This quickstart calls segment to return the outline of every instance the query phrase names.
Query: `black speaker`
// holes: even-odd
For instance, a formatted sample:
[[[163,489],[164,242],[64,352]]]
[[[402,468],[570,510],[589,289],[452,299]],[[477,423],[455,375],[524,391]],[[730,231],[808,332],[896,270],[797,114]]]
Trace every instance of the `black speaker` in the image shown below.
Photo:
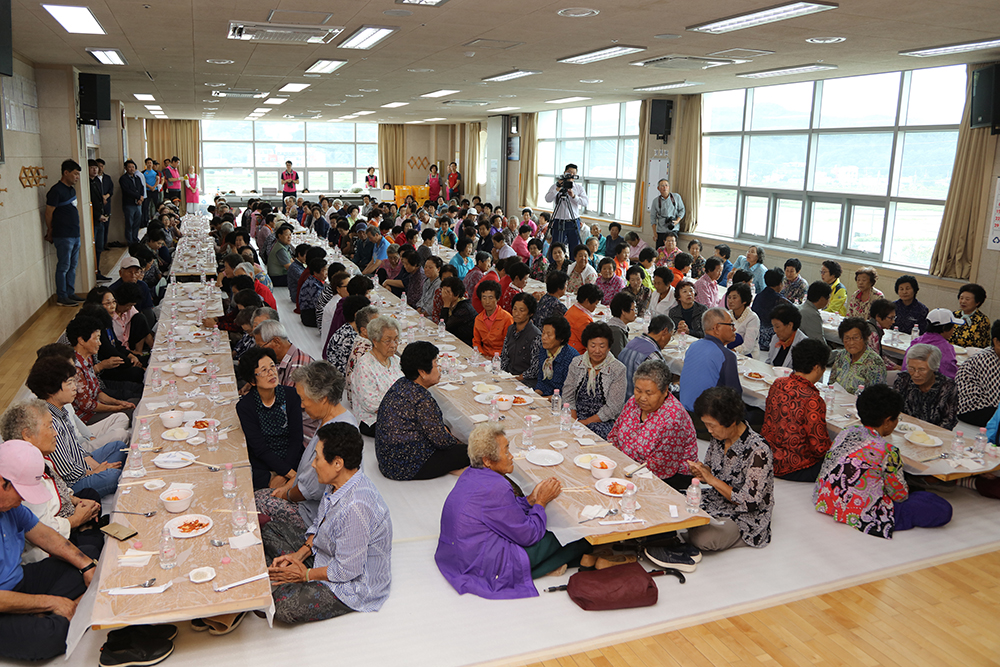
[[[79,73],[79,104],[81,121],[106,120],[112,120],[111,111],[110,76],[101,74]]]
[[[671,132],[673,100],[659,100],[655,99],[651,101],[649,133],[666,140]]]
[[[997,64],[973,71],[972,93],[970,123],[970,128],[992,127],[992,134],[1000,134],[1000,77]]]
[[[0,75],[7,76],[13,76],[12,28],[12,5],[11,0],[0,0]]]

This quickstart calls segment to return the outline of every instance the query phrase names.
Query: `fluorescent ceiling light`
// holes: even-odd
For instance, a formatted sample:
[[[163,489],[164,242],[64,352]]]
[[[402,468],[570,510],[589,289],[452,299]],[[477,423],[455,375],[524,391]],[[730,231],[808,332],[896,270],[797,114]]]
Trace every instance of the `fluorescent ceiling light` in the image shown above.
[[[442,117],[440,118],[431,118],[425,119],[424,123],[425,122],[434,122],[446,120],[446,119]]]
[[[377,112],[370,110],[366,110],[362,111],[354,112],[354,115],[358,116],[375,114]]]
[[[421,95],[420,97],[425,98],[436,98],[445,96],[460,92],[459,90],[441,89],[436,91],[429,93]]]
[[[289,83],[279,89],[279,92],[291,92],[295,93],[300,92],[311,86],[311,84],[297,83]]]
[[[799,17],[838,8],[837,4],[812,2],[791,2],[765,9],[738,15],[718,20],[687,27],[689,31],[701,32],[713,34],[720,34]]]
[[[270,112],[272,109],[268,107],[255,108],[254,113],[258,113],[262,114]]]
[[[162,111],[162,107],[158,105],[144,105],[148,110],[155,111]]]
[[[399,29],[396,27],[367,25],[360,28],[339,45],[338,48],[357,49],[369,49],[375,46],[379,42],[388,37]]]
[[[278,105],[282,104],[290,98],[272,98],[264,101],[264,104],[273,105]]]
[[[320,74],[326,74],[331,73],[343,65],[347,64],[347,60],[335,60],[319,59],[304,71],[307,73]]]
[[[397,4],[409,5],[432,6],[439,6],[444,4],[449,0],[395,0]]]
[[[592,98],[586,97],[569,97],[565,98],[545,101],[550,104],[559,104],[576,102],[581,101],[586,101]]]
[[[809,64],[803,65],[772,69],[746,73],[736,74],[737,77],[754,79],[793,75],[838,69],[836,65],[818,64]]]
[[[481,79],[484,82],[502,82],[541,73],[540,71],[522,70],[516,70],[509,72]]]
[[[992,39],[974,42],[969,42],[915,50],[899,51],[898,54],[903,56],[926,57],[955,54],[1000,47],[1000,37]]]
[[[118,49],[109,49],[91,48],[89,47],[85,49],[92,57],[100,63],[106,65],[127,65],[127,61]]]
[[[408,121],[404,124],[420,124],[426,122],[421,120],[417,120],[415,121]]]
[[[694,86],[703,85],[701,82],[685,81],[676,82],[635,88],[632,90],[639,92],[652,92]]]
[[[155,101],[155,97],[150,94],[134,94],[135,99],[139,101]]]
[[[507,106],[508,107],[503,107],[492,109],[486,111],[491,112],[497,113],[511,111],[515,110],[519,110],[521,108],[517,107]]]
[[[634,46],[616,45],[594,51],[566,58],[558,59],[557,62],[569,64],[586,64],[598,61],[641,52],[646,50],[646,47]]]
[[[382,105],[381,104],[382,108],[398,108],[404,106],[406,106],[410,103],[404,102],[393,102]]]
[[[89,7],[54,5],[43,4],[42,6],[68,33],[83,34],[107,34],[93,14]]]

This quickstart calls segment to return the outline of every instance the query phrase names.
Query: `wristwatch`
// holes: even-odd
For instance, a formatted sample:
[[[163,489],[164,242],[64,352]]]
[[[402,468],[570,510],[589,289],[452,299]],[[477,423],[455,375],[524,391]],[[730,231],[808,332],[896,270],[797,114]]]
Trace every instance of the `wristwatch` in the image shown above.
[[[80,574],[83,574],[90,570],[95,568],[97,565],[97,561],[92,559],[88,565],[84,567],[79,569]]]

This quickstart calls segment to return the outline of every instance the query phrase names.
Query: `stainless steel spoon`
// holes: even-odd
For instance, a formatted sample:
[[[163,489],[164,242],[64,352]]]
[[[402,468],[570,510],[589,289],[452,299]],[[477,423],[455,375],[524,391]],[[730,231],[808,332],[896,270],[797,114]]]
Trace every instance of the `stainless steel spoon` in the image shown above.
[[[144,512],[135,512],[115,510],[113,513],[122,514],[139,515],[137,516],[151,517],[156,515],[157,513],[156,511]]]
[[[587,519],[577,522],[581,524],[598,518],[605,519],[616,515],[620,512],[617,508],[612,508],[604,517],[597,517],[597,516]]]
[[[101,592],[107,592],[111,590],[134,588],[138,587],[145,588],[149,588],[156,582],[156,578],[150,578],[149,580],[136,584],[129,585],[125,586],[121,586],[114,589],[106,589]]]
[[[223,547],[227,545],[227,541],[223,540],[215,539],[211,539],[210,544],[215,547]]]

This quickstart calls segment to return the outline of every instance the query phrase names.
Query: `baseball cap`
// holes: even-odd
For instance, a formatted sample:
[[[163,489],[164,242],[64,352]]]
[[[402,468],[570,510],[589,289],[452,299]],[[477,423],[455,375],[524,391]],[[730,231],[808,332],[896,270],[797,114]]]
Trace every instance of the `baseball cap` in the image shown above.
[[[956,318],[951,311],[945,308],[938,308],[930,311],[927,317],[928,322],[935,325],[945,325],[950,323],[955,324],[963,324],[964,320],[960,318]]]
[[[122,260],[120,268],[124,269],[136,267],[140,267],[139,261],[135,257],[129,256]]]
[[[0,445],[0,475],[12,484],[24,501],[33,504],[45,503],[52,497],[44,482],[45,465],[41,452],[31,444],[22,440],[9,440]]]

